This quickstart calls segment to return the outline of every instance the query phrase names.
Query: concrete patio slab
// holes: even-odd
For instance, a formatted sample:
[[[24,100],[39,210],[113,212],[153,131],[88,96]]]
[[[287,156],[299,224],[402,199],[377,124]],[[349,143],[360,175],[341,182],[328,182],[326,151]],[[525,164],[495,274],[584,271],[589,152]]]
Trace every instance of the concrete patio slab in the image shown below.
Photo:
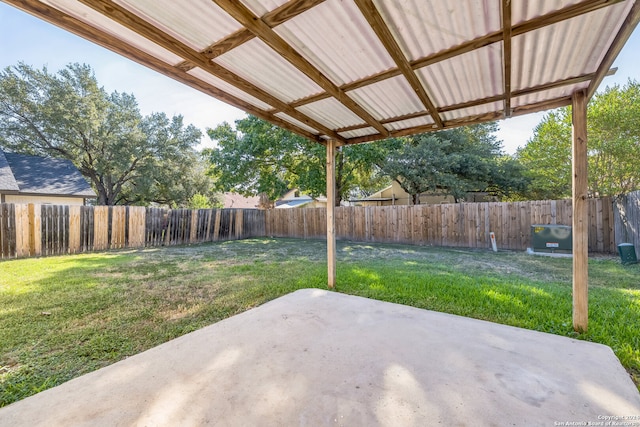
[[[14,404],[0,410],[0,426],[183,426],[208,425],[231,426],[398,426],[455,425],[484,426],[587,425],[640,425],[640,395],[612,351],[606,346],[533,331],[310,288],[296,292],[167,343]]]

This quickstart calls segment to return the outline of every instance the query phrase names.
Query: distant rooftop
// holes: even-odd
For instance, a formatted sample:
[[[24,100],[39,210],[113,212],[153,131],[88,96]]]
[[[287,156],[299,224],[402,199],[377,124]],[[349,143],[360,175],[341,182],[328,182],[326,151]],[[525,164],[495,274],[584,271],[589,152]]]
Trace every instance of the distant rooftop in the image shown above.
[[[223,208],[248,209],[255,209],[259,207],[260,201],[259,196],[246,197],[236,193],[226,192],[224,196]]]
[[[3,153],[0,149],[0,191],[20,193],[24,194],[69,196],[96,197],[95,193],[89,184],[72,162],[66,159],[59,159],[11,153]]]

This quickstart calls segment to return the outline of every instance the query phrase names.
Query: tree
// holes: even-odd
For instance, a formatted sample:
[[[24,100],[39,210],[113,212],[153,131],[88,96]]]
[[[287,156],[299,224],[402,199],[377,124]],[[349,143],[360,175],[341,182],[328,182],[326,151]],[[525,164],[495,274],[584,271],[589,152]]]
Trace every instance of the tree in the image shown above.
[[[392,150],[380,165],[381,169],[390,176],[395,178],[404,190],[411,195],[414,204],[419,204],[419,194],[430,191],[437,191],[452,195],[457,202],[464,198],[469,191],[489,191],[503,195],[521,188],[526,182],[514,161],[501,156],[500,143],[494,136],[497,124],[482,124],[469,127],[417,135],[405,139],[398,149]]]
[[[119,199],[126,204],[146,205],[153,203],[173,207],[186,207],[192,205],[192,198],[197,194],[207,199],[206,205],[211,207],[220,205],[220,195],[215,191],[212,178],[207,175],[208,166],[202,155],[192,148],[195,142],[200,140],[200,131],[192,126],[184,127],[182,116],[175,116],[170,120],[163,113],[149,115],[141,121],[141,129],[146,136],[150,146],[157,148],[151,151],[150,156],[138,170],[138,178],[130,185],[124,188]]]
[[[326,152],[324,146],[252,116],[235,121],[235,129],[228,122],[208,130],[209,137],[217,143],[217,147],[205,151],[211,164],[211,172],[222,191],[232,191],[246,196],[264,194],[274,201],[289,188],[297,188],[313,197],[326,194]],[[376,175],[375,163],[384,155],[380,145],[363,144],[355,146],[340,147],[337,151],[336,160],[336,204],[353,193],[370,190],[372,185],[380,183],[380,177]]]
[[[640,189],[640,169],[637,164],[640,157],[640,82],[630,79],[624,87],[616,85],[595,95],[588,109],[589,187],[590,193],[594,196],[613,196],[627,193]]]
[[[640,188],[640,171],[637,166],[637,160],[640,156],[640,83],[630,79],[624,87],[616,85],[596,94],[588,105],[587,117],[588,153],[588,189],[591,196],[613,196],[629,192]],[[533,183],[525,196],[531,199],[557,199],[571,196],[571,108],[567,107],[547,114],[535,129],[533,138],[517,153],[517,157],[524,166]]]
[[[531,186],[523,193],[523,198],[533,200],[560,199],[571,196],[571,112],[569,108],[563,108],[549,113],[544,117],[541,123],[536,126],[532,139],[528,141],[525,147],[518,150],[516,157],[525,169],[525,173],[531,180]]]
[[[199,142],[201,134],[194,126],[184,126],[181,115],[169,119],[163,114],[153,114],[144,118],[140,113],[134,95],[115,92],[108,94],[98,83],[89,65],[71,64],[53,75],[45,68],[38,70],[22,63],[16,66],[4,69],[0,76],[0,145],[11,151],[43,156],[62,157],[71,160],[92,185],[98,194],[98,204],[111,205],[121,203],[157,203],[185,205],[196,192],[208,193],[201,178],[197,178],[191,168],[199,163],[194,147]]]

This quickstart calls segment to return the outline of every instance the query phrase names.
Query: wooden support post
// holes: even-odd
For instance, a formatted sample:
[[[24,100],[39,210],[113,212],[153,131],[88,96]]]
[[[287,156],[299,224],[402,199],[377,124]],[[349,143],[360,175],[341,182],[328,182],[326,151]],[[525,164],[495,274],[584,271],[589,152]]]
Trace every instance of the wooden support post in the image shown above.
[[[572,101],[572,172],[573,214],[572,224],[573,240],[573,327],[578,332],[586,332],[588,323],[588,210],[587,153],[587,100],[585,91],[580,91],[573,94]]]
[[[327,157],[326,164],[326,188],[327,204],[326,208],[327,230],[327,254],[328,276],[328,288],[334,288],[336,280],[336,250],[335,227],[335,218],[334,216],[336,196],[335,191],[335,159],[336,141],[330,138],[326,145],[326,153]]]

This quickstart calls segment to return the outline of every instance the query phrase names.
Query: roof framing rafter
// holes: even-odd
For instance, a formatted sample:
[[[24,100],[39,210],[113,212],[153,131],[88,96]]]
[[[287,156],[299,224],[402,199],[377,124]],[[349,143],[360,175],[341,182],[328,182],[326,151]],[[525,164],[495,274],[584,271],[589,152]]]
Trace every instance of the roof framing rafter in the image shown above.
[[[616,36],[599,67],[594,78],[591,82],[587,90],[587,101],[592,97],[600,83],[607,74],[607,71],[611,66],[627,40],[630,36],[640,21],[640,2],[636,1],[624,22],[621,29]]]
[[[619,3],[625,0],[585,0],[585,1],[566,7],[557,11],[548,13],[518,24],[511,27],[511,37],[522,35],[563,21]],[[499,30],[468,41],[425,57],[410,61],[410,68],[414,70],[427,66],[436,64],[440,62],[472,51],[502,41],[504,36],[503,30]],[[349,83],[339,88],[346,92],[373,84],[377,82],[401,75],[402,71],[397,67],[366,78]],[[322,93],[301,99],[289,105],[296,107],[328,98],[330,94]]]
[[[288,2],[264,15],[262,19],[271,29],[320,4],[327,0],[292,0]],[[213,59],[239,46],[255,37],[254,33],[244,28],[233,33],[203,50],[202,52],[208,59]],[[188,61],[185,61],[178,66],[186,70],[192,69],[196,66]]]
[[[516,91],[512,91],[511,95],[515,97],[532,94],[548,90],[590,81],[596,78],[596,72],[570,78]],[[442,113],[472,107],[505,100],[503,95],[498,95],[443,107],[437,109],[438,113]],[[428,116],[429,112],[419,112],[406,115],[383,120],[381,121],[382,125],[398,121]],[[337,133],[348,131],[363,129],[367,125],[355,125],[337,129]],[[617,68],[612,68],[605,75],[610,76],[616,74]]]
[[[512,21],[511,6],[511,0],[502,0],[502,17],[503,39],[503,73],[504,87],[503,91],[504,111],[505,117],[511,117],[511,54],[512,50],[511,45],[511,25]]]
[[[558,108],[570,105],[572,101],[571,96],[564,96],[536,104],[513,108],[512,116],[518,116],[528,114],[535,112]],[[450,129],[458,127],[494,121],[503,118],[503,112],[492,112],[460,119],[453,119],[444,122],[444,129]],[[391,131],[389,137],[397,137],[408,136],[420,133],[424,133],[433,131],[433,125],[423,125],[396,131]],[[361,137],[349,139],[347,144],[359,144],[384,139],[379,135],[370,135]]]
[[[284,113],[309,126],[343,143],[345,139],[332,130],[300,112],[262,89],[256,86],[216,63],[210,60],[200,52],[196,51],[172,36],[161,31],[125,8],[111,0],[77,0],[104,15],[108,15],[110,19],[152,41],[171,52],[194,63],[200,68],[249,94],[258,99],[277,108]]]
[[[248,112],[258,117],[271,122],[281,127],[306,137],[312,140],[324,143],[320,136],[312,133],[293,124],[281,119],[270,112],[262,110],[241,99],[204,82],[176,67],[169,65],[149,54],[130,45],[107,33],[90,26],[86,23],[37,0],[3,0],[3,1],[50,23],[63,28],[83,38],[91,41],[103,47],[131,60],[154,70],[233,106]]]
[[[248,0],[207,0],[198,5],[161,0],[147,1],[139,12],[135,0],[1,0],[241,109],[322,144],[329,138],[343,145],[479,123],[571,104],[569,93],[578,88],[586,88],[588,97],[592,96],[640,19],[640,0],[580,0],[572,5],[554,10],[553,2],[538,6],[541,14],[507,0],[491,0],[482,5],[487,21],[479,22],[476,17],[456,14],[437,0],[424,0],[425,7],[429,7],[425,20],[450,20],[456,26],[474,25],[474,30],[459,33],[467,40],[446,36],[441,40],[433,35],[433,27],[424,33],[411,11],[418,6],[384,7],[375,0],[301,0],[257,1],[268,11],[257,17]],[[334,18],[326,26],[326,36],[302,27],[295,30],[318,41],[301,47],[279,35],[278,26],[303,13],[307,22],[326,22],[327,13],[338,17],[347,1],[351,11],[359,10],[358,24],[369,28],[352,48],[378,55],[386,61],[383,68],[361,60],[355,65],[364,67],[355,75],[367,77],[340,86],[327,76],[332,65],[330,49],[337,41],[332,30],[339,20]],[[242,58],[254,45],[243,46],[241,55],[232,58],[233,70],[215,59],[255,38],[265,44],[276,54],[317,85],[289,89],[286,81],[268,81],[258,76]],[[595,50],[586,67],[568,56],[565,43],[549,44],[550,53],[536,42],[557,35],[577,32],[575,40],[584,54]],[[418,97],[409,104],[402,94],[375,94],[380,83],[396,77]],[[463,55],[488,46],[503,53],[481,59],[490,61],[490,67],[475,71],[471,57]],[[419,37],[428,37],[434,45],[424,57],[411,56],[405,48],[418,52],[410,43],[420,43]],[[469,67],[468,74],[476,82],[445,74],[450,67]],[[324,103],[304,109],[298,107],[329,98],[337,101],[347,109],[334,110]],[[221,15],[220,22],[230,23],[229,18],[235,19],[241,27],[231,25],[229,31],[209,26],[219,18],[208,13]],[[586,31],[588,26],[604,29],[597,45],[597,37],[579,37],[579,31]],[[568,57],[561,71],[555,64],[545,64],[545,57]],[[448,61],[430,69],[437,86],[419,73],[421,68]],[[369,86],[366,98],[348,96],[352,90]],[[581,16],[615,5],[610,12]],[[350,29],[345,27],[339,36],[348,38]],[[539,77],[525,76],[541,67]],[[523,43],[538,45],[536,49],[521,48]],[[555,23],[559,27],[536,32]],[[470,90],[470,85],[480,85],[479,90]],[[525,40],[517,37],[532,32]],[[338,127],[341,122],[354,125]],[[275,2],[281,6],[269,10]],[[522,89],[527,83],[535,86]]]
[[[262,20],[241,3],[235,0],[212,0],[219,6],[275,51],[329,94],[379,132],[382,136],[388,136],[388,130],[368,112],[351,98],[283,39]]]
[[[381,42],[396,64],[399,70],[408,82],[439,128],[443,128],[443,123],[434,104],[429,97],[424,87],[416,75],[414,71],[388,27],[383,18],[371,0],[354,0],[367,21],[378,37]]]

